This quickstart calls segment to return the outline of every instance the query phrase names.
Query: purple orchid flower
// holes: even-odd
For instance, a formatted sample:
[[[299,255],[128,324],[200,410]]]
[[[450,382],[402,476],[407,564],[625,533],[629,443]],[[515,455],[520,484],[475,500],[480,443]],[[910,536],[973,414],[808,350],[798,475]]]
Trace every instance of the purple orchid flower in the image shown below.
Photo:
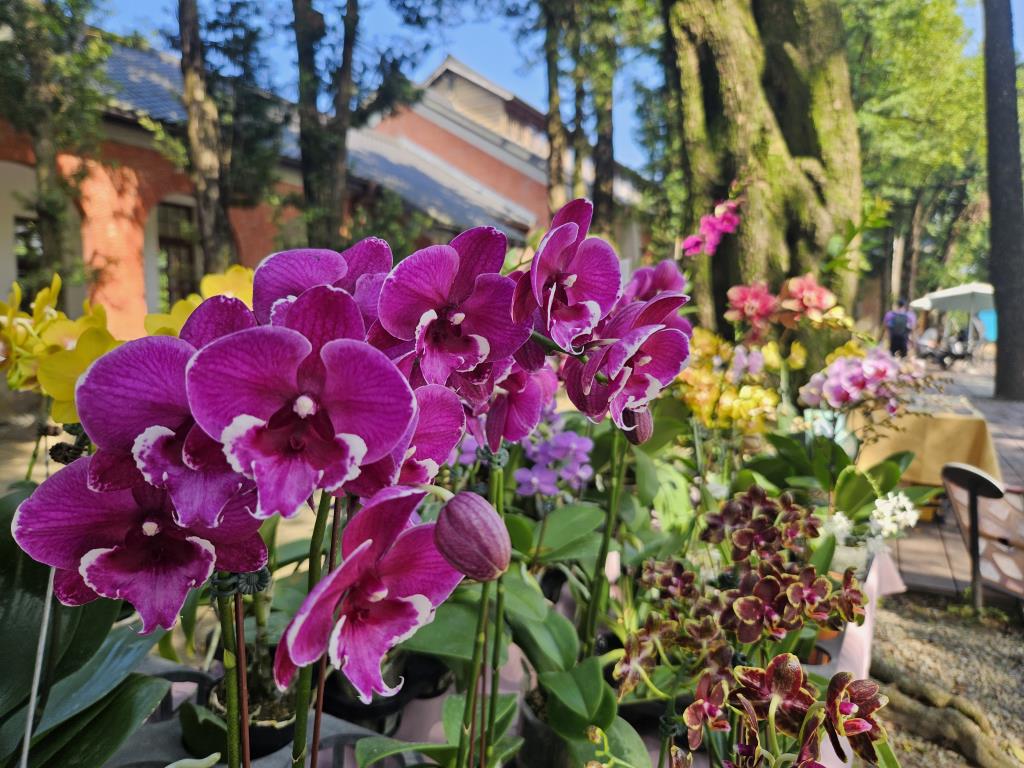
[[[614,306],[620,294],[621,273],[618,259],[610,244],[598,238],[587,238],[593,212],[593,205],[585,199],[577,199],[567,204],[553,217],[550,229],[541,242],[532,263],[529,281],[521,278],[516,285],[513,314],[517,320],[528,321],[539,307],[544,327],[551,339],[562,349],[576,354],[581,351],[583,341]]]
[[[215,568],[236,572],[249,572],[261,569],[267,562],[267,549],[258,532],[260,523],[248,511],[255,501],[252,491],[236,494],[221,511],[219,523],[215,528],[199,522],[186,526],[179,525],[169,494],[144,483],[127,490],[96,492],[89,487],[91,456],[74,461],[43,482],[18,509],[11,527],[16,541],[34,560],[56,567],[55,592],[63,604],[79,605],[100,597],[128,600],[141,615],[144,634],[158,627],[172,628],[190,588],[201,586]]]
[[[393,266],[393,256],[389,245],[382,239],[371,237],[360,241],[341,253],[322,249],[301,249],[279,252],[266,257],[257,268],[254,275],[253,302],[255,317],[263,324],[269,323],[275,304],[283,299],[293,299],[308,289],[320,285],[329,285],[343,289],[353,296],[368,328],[376,319],[379,294],[384,278]]]
[[[89,465],[89,488],[98,491],[124,490],[146,482],[170,492],[177,522],[187,527],[197,521],[216,526],[226,502],[248,482],[231,469],[218,443],[196,426],[187,400],[185,382],[187,364],[198,348],[224,335],[256,325],[254,316],[240,300],[221,296],[204,301],[182,328],[181,338],[158,336],[130,341],[99,358],[80,379],[76,391],[76,401],[82,425],[98,449]]]
[[[312,590],[286,629],[276,654],[274,671],[276,684],[283,690],[289,685],[299,667],[315,663],[326,651],[333,666],[341,671],[368,705],[374,694],[393,696],[400,688],[386,685],[379,668],[386,653],[433,619],[434,610],[451,594],[463,576],[447,563],[434,543],[435,523],[411,524],[415,510],[426,494],[410,488],[394,487],[376,494],[348,523],[342,538],[342,563]]]
[[[521,496],[531,496],[537,494],[545,496],[557,496],[559,492],[558,483],[558,472],[546,466],[536,466],[531,468],[522,467],[515,470],[513,477],[517,484],[516,493]]]
[[[402,374],[383,353],[362,341],[364,330],[360,311],[353,298],[343,290],[322,284],[306,290],[295,299],[279,299],[273,307],[274,325],[249,329],[225,336],[204,347],[190,362],[187,373],[187,396],[197,423],[209,435],[220,442],[233,469],[257,483],[259,500],[256,515],[262,519],[278,513],[285,517],[294,516],[316,488],[334,492],[359,475],[360,467],[386,457],[407,431],[415,411],[413,394]]]
[[[528,324],[512,322],[511,303],[515,285],[512,280],[499,274],[507,247],[506,237],[494,228],[480,227],[463,232],[448,245],[431,246],[414,253],[397,265],[383,282],[379,304],[379,319],[382,326],[395,339],[415,342],[415,352],[423,378],[427,383],[446,384],[453,373],[471,371],[482,363],[501,360],[512,355],[530,335]]]
[[[346,491],[362,497],[369,497],[385,488],[396,484],[409,485],[431,482],[464,434],[466,421],[464,409],[457,395],[448,388],[438,385],[426,385],[414,391],[417,406],[416,413],[407,431],[388,455],[371,464],[364,466],[360,475],[346,486]]]
[[[484,425],[483,430],[485,441],[491,451],[498,451],[503,439],[514,443],[530,434],[540,421],[544,393],[539,377],[531,373],[515,363],[507,373],[494,384],[494,394],[483,416]]]

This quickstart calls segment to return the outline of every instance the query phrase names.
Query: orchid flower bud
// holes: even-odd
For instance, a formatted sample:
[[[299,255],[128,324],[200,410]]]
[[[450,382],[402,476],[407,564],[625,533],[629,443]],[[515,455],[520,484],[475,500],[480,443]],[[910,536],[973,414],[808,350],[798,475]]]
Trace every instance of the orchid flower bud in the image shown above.
[[[652,436],[654,427],[653,416],[647,407],[637,411],[627,409],[623,413],[623,421],[624,425],[631,428],[624,432],[627,440],[634,445],[641,445],[649,440]]]
[[[508,532],[503,521],[491,504],[480,495],[470,492],[460,492],[451,498],[441,510],[435,527],[434,536],[437,548],[448,563],[467,576],[481,582],[494,580],[507,570],[511,556],[511,544]]]

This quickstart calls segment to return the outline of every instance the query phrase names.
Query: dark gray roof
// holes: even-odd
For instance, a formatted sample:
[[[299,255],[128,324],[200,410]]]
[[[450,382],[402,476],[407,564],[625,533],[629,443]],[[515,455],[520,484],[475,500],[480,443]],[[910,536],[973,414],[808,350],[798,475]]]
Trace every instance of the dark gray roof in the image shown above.
[[[535,224],[535,215],[527,209],[503,197],[412,142],[387,136],[369,127],[349,132],[350,161],[353,175],[360,179],[377,183],[398,194],[411,205],[425,212],[441,223],[456,228],[489,224],[517,236]],[[171,123],[184,121],[185,113],[180,97],[182,81],[178,60],[169,54],[128,48],[114,45],[107,66],[107,73],[114,90],[111,100],[112,111],[131,117],[148,116],[154,120]],[[286,159],[297,160],[299,156],[297,131],[294,123],[286,126],[282,141],[282,153]]]

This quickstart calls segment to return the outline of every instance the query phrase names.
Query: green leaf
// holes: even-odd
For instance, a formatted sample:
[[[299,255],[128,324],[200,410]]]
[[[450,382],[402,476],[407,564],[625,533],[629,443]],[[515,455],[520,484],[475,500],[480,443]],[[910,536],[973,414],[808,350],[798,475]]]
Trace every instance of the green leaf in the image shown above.
[[[457,600],[449,600],[438,607],[434,620],[429,624],[422,627],[410,638],[401,644],[401,648],[441,659],[451,666],[468,665],[472,659],[477,619],[477,604],[464,602]],[[484,658],[490,659],[494,639],[489,635]],[[501,657],[506,659],[507,653],[503,648]]]
[[[540,684],[546,693],[547,719],[549,725],[565,739],[582,739],[588,726],[595,725],[603,729],[610,727],[615,717],[617,706],[614,692],[604,679],[599,660],[592,656],[570,670],[542,673],[538,676]]]
[[[915,453],[911,451],[900,451],[892,454],[885,459],[886,462],[891,462],[897,465],[903,475],[915,459]]]
[[[533,548],[539,547],[539,556],[543,559],[545,555],[563,548],[593,532],[603,521],[606,513],[599,507],[592,504],[577,503],[567,505],[553,510],[548,516],[545,524],[535,526]]]
[[[427,756],[439,758],[442,762],[454,759],[458,747],[448,744],[439,744],[426,742],[410,743],[387,737],[376,736],[362,739],[356,743],[355,754],[358,768],[364,768],[391,756],[412,752]]]
[[[138,665],[152,647],[163,635],[163,631],[141,636],[128,627],[120,627],[109,634],[98,652],[77,671],[52,686],[44,713],[36,725],[36,733],[44,733],[86,710],[115,689]],[[25,727],[25,708],[23,707],[0,726],[0,760],[11,754],[20,740]]]
[[[462,719],[465,706],[465,694],[454,694],[445,698],[442,711],[442,723],[446,741],[451,745],[457,746],[460,736]],[[515,715],[518,710],[518,696],[514,694],[500,694],[496,711],[496,735],[499,739],[505,734],[512,723]],[[477,721],[482,722],[483,710],[479,707],[483,705],[489,708],[489,696],[478,701],[478,714]]]
[[[79,620],[72,636],[66,638],[67,649],[61,657],[55,675],[55,679],[61,679],[76,671],[98,651],[111,629],[120,612],[122,605],[121,601],[105,599],[101,598],[78,608],[68,608],[79,613]]]
[[[792,476],[785,479],[788,487],[809,490],[818,490],[823,488],[817,476]]]
[[[886,460],[872,467],[868,470],[868,474],[874,482],[876,498],[879,498],[895,489],[902,475],[902,471],[897,463]]]
[[[225,750],[227,745],[227,729],[224,720],[210,709],[193,703],[189,701],[184,701],[179,709],[179,720],[182,731],[182,742],[188,752],[193,755],[202,755]]]
[[[640,502],[646,506],[651,506],[660,486],[657,469],[653,460],[642,450],[638,447],[634,446],[632,451],[634,459],[634,467],[636,483],[636,491]]]
[[[771,495],[778,495],[781,489],[764,475],[757,471],[748,467],[740,470],[733,479],[731,487],[731,493],[735,494],[745,492],[755,485],[759,486]]]
[[[533,549],[535,530],[537,523],[523,515],[515,513],[505,513],[505,523],[508,530],[513,548],[525,555],[529,555]]]
[[[834,536],[830,534],[822,539],[812,554],[809,561],[810,565],[814,566],[815,570],[819,575],[823,575],[827,573],[831,565],[833,559],[836,546],[836,540]]]
[[[943,487],[921,486],[909,486],[901,489],[901,492],[905,494],[914,504],[920,506],[926,504],[944,492]]]
[[[565,670],[573,665],[578,654],[579,646],[576,631],[572,623],[554,609],[550,609],[542,622],[523,621],[511,616],[509,620],[513,630],[513,640],[521,648],[533,667],[539,672]]]
[[[834,500],[836,508],[851,516],[866,504],[873,502],[877,497],[872,481],[867,474],[851,466],[844,469],[839,475],[836,482]]]
[[[509,617],[515,616],[521,620],[529,621],[542,622],[545,618],[549,609],[548,603],[541,592],[539,586],[531,575],[515,570],[510,570],[501,578],[505,595],[505,608]]]
[[[650,757],[642,739],[631,724],[620,717],[616,717],[605,731],[608,738],[610,751],[619,760],[626,764],[639,768],[650,765]],[[587,765],[592,760],[603,764],[606,759],[597,755],[598,746],[584,740],[575,739],[569,742],[569,747],[576,765]]]
[[[809,456],[802,443],[791,437],[775,433],[768,433],[766,438],[776,450],[779,456],[789,464],[791,468],[788,475],[813,475],[813,468]]]
[[[150,716],[170,689],[169,681],[132,673],[125,679],[112,694],[44,736],[34,740],[30,768],[92,768],[103,765],[120,747]]]
[[[885,740],[878,740],[873,743],[875,750],[879,760],[879,766],[882,768],[901,768],[900,762],[892,749],[890,744]]]
[[[508,764],[511,759],[519,750],[524,742],[522,737],[515,737],[506,735],[499,739],[494,748],[494,753],[488,763],[489,768],[497,768]]]

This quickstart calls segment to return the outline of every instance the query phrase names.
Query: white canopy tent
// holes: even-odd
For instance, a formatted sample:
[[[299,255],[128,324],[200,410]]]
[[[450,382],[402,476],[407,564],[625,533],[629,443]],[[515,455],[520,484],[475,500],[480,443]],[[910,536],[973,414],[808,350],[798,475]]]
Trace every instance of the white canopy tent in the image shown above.
[[[973,315],[980,311],[994,308],[994,290],[991,284],[975,282],[932,292],[911,302],[911,308],[924,311],[935,310],[940,312],[957,311],[963,311]]]

